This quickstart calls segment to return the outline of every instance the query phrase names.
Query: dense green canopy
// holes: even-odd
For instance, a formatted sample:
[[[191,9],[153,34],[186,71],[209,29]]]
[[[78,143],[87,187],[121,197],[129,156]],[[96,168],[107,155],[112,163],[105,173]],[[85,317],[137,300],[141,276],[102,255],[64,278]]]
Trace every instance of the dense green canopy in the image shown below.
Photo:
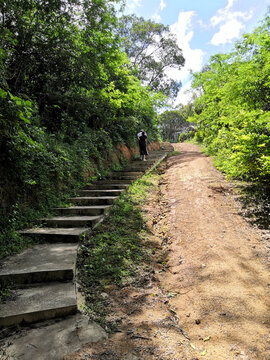
[[[181,83],[173,79],[168,77],[166,71],[173,68],[180,70],[185,62],[182,51],[177,44],[176,38],[170,31],[169,27],[152,21],[137,17],[133,14],[128,16],[122,16],[120,20],[120,25],[117,29],[122,41],[122,45],[130,60],[132,65],[138,76],[151,90],[160,91],[170,97],[175,97],[180,89]]]
[[[82,181],[85,174],[99,175],[107,166],[113,166],[113,148],[119,143],[134,146],[136,142],[136,134],[141,127],[145,128],[151,140],[157,138],[156,109],[164,103],[165,98],[162,93],[154,92],[142,85],[140,80],[130,65],[130,60],[122,48],[122,42],[115,30],[119,22],[115,8],[123,4],[122,0],[9,0],[0,2],[0,195],[1,207],[0,216],[3,227],[25,225],[21,220],[23,214],[27,217],[32,209],[51,206],[60,193]]]
[[[229,175],[269,181],[270,173],[270,122],[269,115],[270,93],[270,60],[269,19],[267,15],[261,26],[237,43],[232,54],[216,54],[200,73],[194,74],[194,84],[198,97],[192,106],[165,113],[158,118],[157,109],[163,107],[166,101],[166,95],[173,96],[177,94],[180,84],[166,78],[166,69],[172,67],[182,68],[184,61],[183,55],[167,27],[133,16],[119,17],[115,9],[120,8],[123,0],[1,0],[0,5],[0,212],[0,226],[9,230],[27,225],[32,216],[41,216],[37,211],[45,211],[59,201],[59,194],[75,187],[84,180],[84,174],[100,176],[108,166],[113,166],[112,150],[119,143],[131,146],[136,144],[136,134],[141,127],[145,128],[151,140],[157,138],[159,124],[164,138],[171,139],[170,126],[176,130],[175,120],[185,121],[191,110],[196,112],[188,120],[197,123],[197,138],[203,141],[210,154],[216,155],[216,164]],[[2,238],[7,243],[7,231],[0,239],[0,251]]]
[[[250,179],[264,180],[268,181],[270,177],[270,58],[270,17],[266,16],[261,25],[249,34],[245,34],[241,40],[235,44],[235,50],[229,54],[219,54],[212,57],[209,62],[201,72],[195,74],[193,86],[200,95],[195,103],[196,114],[189,119],[197,124],[197,139],[202,140],[206,146],[209,153],[216,156],[216,162],[217,166],[231,176]]]
[[[163,139],[167,141],[171,141],[176,142],[179,140],[179,134],[187,135],[190,131],[194,132],[193,127],[187,120],[193,113],[193,106],[191,103],[186,105],[180,105],[176,108],[172,110],[167,110],[158,116],[159,127],[160,133]],[[182,138],[187,138],[187,136],[183,136]]]
[[[130,128],[130,120],[125,125],[125,120],[135,116],[138,122],[143,122],[145,127],[151,126],[154,115],[153,106],[155,99],[141,86],[140,82],[127,67],[128,61],[126,54],[120,50],[118,38],[114,35],[112,29],[118,24],[113,5],[118,0],[112,1],[99,0],[87,1],[68,0],[62,1],[32,1],[28,0],[20,1],[11,0],[2,4],[0,13],[1,21],[1,62],[2,73],[0,86],[3,90],[23,99],[32,100],[32,106],[36,108],[40,119],[39,124],[46,127],[51,133],[60,133],[69,138],[75,138],[84,133],[87,126],[93,129],[106,128],[126,140],[126,130]]]

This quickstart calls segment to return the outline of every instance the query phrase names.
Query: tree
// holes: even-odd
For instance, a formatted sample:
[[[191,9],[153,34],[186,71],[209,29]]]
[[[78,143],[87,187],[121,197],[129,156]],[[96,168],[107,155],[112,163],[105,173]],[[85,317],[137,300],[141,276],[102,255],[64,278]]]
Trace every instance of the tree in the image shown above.
[[[90,1],[66,0],[52,1],[26,0],[22,2],[11,0],[7,2],[2,2],[0,8],[0,18],[1,44],[0,62],[3,75],[0,79],[2,88],[16,96],[21,96],[36,102],[41,126],[45,126],[50,133],[58,134],[71,142],[85,132],[88,128],[97,129],[104,128],[113,134],[118,134],[126,140],[132,130],[136,133],[135,127],[146,126],[147,122],[150,127],[155,115],[153,108],[155,101],[143,87],[139,80],[128,66],[127,56],[120,47],[118,39],[112,31],[117,24],[117,19],[113,4],[120,1],[94,0]],[[138,108],[137,103],[146,105]],[[133,125],[129,124],[133,117]],[[128,121],[128,127],[123,124]]]
[[[210,154],[216,155],[216,162],[217,166],[231,176],[255,179],[269,179],[270,173],[270,131],[269,127],[270,79],[270,39],[269,35],[270,17],[266,16],[262,24],[250,34],[245,34],[242,39],[236,43],[234,51],[229,54],[217,54],[210,59],[209,63],[201,72],[194,75],[194,87],[200,90],[202,95],[196,100],[195,106],[197,110],[192,118],[198,125],[197,137],[204,142]]]
[[[104,170],[104,164],[113,166],[113,147],[121,143],[132,147],[136,142],[136,134],[141,127],[145,128],[150,138],[156,139],[156,106],[162,102],[161,94],[151,94],[147,88],[143,86],[128,65],[129,61],[113,31],[118,22],[113,5],[119,0],[9,0],[0,2],[0,172],[6,176],[0,178],[0,226],[6,227],[22,225],[16,220],[23,216],[29,217],[32,208],[54,207],[52,202],[66,190],[84,181],[84,175],[92,176]]]
[[[192,125],[186,120],[191,116],[193,112],[191,103],[187,105],[180,105],[175,109],[166,111],[159,115],[158,120],[160,128],[160,132],[163,140],[170,141],[177,141],[180,133],[186,133],[193,129]]]
[[[144,85],[149,86],[150,89],[156,92],[160,91],[168,96],[175,97],[181,87],[181,83],[174,80],[168,77],[166,70],[174,68],[179,69],[183,66],[185,61],[181,50],[177,44],[175,36],[170,32],[169,27],[156,23],[152,21],[137,17],[133,14],[128,16],[123,16],[120,20],[120,27],[116,29],[118,34],[122,40],[122,46],[131,62],[131,67],[135,69],[137,76],[142,80]]]

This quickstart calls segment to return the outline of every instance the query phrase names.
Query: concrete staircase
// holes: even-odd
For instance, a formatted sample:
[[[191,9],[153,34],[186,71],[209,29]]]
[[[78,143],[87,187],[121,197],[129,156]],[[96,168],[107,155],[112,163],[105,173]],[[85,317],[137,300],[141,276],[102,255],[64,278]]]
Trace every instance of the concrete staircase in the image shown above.
[[[72,206],[65,208],[55,208],[53,217],[41,220],[41,227],[21,231],[20,233],[38,239],[38,244],[20,254],[6,260],[0,267],[0,283],[10,281],[16,285],[15,297],[0,306],[0,329],[23,323],[27,324],[65,316],[78,312],[75,279],[75,274],[77,247],[81,237],[91,232],[92,228],[102,221],[109,211],[114,202],[128,187],[131,182],[142,176],[145,172],[149,171],[166,157],[167,149],[151,153],[147,161],[134,161],[128,165],[126,169],[114,172],[106,179],[98,181],[79,191],[76,197],[70,199]]]

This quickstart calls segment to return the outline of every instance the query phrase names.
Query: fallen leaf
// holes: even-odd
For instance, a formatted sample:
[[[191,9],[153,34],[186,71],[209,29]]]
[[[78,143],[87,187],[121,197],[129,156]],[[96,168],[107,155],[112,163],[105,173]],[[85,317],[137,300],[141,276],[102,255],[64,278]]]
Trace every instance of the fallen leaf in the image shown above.
[[[167,297],[171,298],[177,296],[178,294],[173,292],[169,292],[167,295]]]

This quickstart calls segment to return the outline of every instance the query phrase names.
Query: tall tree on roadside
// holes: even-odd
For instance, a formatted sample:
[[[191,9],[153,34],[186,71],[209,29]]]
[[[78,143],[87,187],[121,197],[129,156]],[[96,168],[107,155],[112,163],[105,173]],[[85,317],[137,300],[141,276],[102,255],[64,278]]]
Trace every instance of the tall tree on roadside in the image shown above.
[[[170,69],[181,69],[185,62],[182,51],[177,44],[175,36],[170,32],[169,27],[161,24],[132,15],[124,16],[120,19],[120,26],[117,31],[122,40],[122,45],[124,50],[127,54],[133,68],[136,69],[137,76],[143,81],[143,84],[149,86],[150,89],[156,92],[160,91],[167,96],[174,97],[176,96],[182,84],[168,77],[166,71]]]
[[[59,0],[55,1],[25,0],[21,2],[14,0],[0,2],[0,7],[1,57],[2,63],[5,70],[5,90],[10,90],[12,94],[29,98],[37,102],[42,124],[51,132],[60,132],[67,128],[70,137],[72,133],[79,135],[85,125],[96,128],[100,119],[98,110],[94,112],[93,102],[100,103],[101,90],[109,85],[113,77],[117,77],[114,70],[121,68],[125,73],[124,66],[125,60],[119,48],[119,44],[112,33],[112,29],[116,24],[116,14],[113,5],[120,0]],[[103,119],[112,116],[111,112],[103,109]]]
[[[251,33],[245,35],[235,45],[234,51],[229,54],[218,54],[212,57],[206,67],[199,73],[194,74],[194,81],[193,86],[202,94],[195,102],[195,116],[192,117],[192,121],[197,122],[197,137],[203,141],[211,155],[216,155],[216,162],[217,166],[231,176],[252,179],[257,179],[269,181],[270,175],[270,123],[269,119],[270,89],[270,18],[267,14],[262,24]]]
[[[172,110],[168,110],[159,115],[158,118],[159,127],[162,138],[166,141],[177,141],[178,139],[179,133],[186,133],[192,129],[191,124],[187,120],[193,113],[192,104],[183,105],[181,104],[176,108]]]

